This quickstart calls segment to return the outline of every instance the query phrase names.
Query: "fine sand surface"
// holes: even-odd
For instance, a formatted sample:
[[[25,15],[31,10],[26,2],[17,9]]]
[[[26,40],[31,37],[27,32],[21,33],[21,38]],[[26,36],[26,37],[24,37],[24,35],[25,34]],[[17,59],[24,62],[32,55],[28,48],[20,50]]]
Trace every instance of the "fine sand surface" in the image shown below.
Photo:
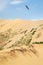
[[[0,65],[43,65],[43,44],[32,44],[37,52],[36,54],[30,51],[30,50],[25,52],[21,52],[16,50],[17,51],[13,50],[12,52],[12,46],[11,48],[7,48],[13,45],[12,44],[16,42],[16,41],[21,39],[21,37],[25,35],[23,32],[25,30],[29,30],[25,33],[27,34],[34,26],[34,28],[38,28],[36,32],[32,38],[31,44],[33,42],[39,41],[38,42],[42,41],[43,43],[43,33],[42,35],[43,31],[42,28],[40,31],[39,25],[43,24],[43,20],[35,21],[31,21],[18,19],[15,20],[0,20],[0,33],[2,33],[3,31],[3,33],[7,31],[9,28],[12,29],[13,32],[17,32],[17,35],[16,33],[14,37],[10,37],[10,38],[12,41],[8,43],[9,39],[7,42],[7,43],[3,48],[3,50],[0,50]],[[36,35],[40,32],[41,34],[40,38],[37,39]],[[3,41],[1,44],[0,42],[0,46],[5,44],[3,43]],[[5,42],[6,44],[6,41]]]

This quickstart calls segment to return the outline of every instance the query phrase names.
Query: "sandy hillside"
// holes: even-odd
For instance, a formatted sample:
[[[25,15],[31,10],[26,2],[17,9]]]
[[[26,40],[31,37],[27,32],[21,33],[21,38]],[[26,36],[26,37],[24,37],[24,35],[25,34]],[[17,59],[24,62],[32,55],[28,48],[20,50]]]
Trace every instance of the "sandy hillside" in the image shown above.
[[[0,65],[43,65],[43,20],[33,21],[29,20],[31,21],[27,20],[15,19],[17,20],[0,20]]]

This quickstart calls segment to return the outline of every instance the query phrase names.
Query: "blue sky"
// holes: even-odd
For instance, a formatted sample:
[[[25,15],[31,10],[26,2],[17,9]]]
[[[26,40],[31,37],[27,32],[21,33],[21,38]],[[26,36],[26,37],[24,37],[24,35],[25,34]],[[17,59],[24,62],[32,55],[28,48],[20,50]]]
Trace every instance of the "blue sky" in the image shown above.
[[[0,0],[0,19],[17,19],[15,18],[25,19],[28,20],[26,19],[31,20],[42,20],[43,18],[43,0]],[[28,5],[29,9],[28,11],[25,6],[26,5]]]

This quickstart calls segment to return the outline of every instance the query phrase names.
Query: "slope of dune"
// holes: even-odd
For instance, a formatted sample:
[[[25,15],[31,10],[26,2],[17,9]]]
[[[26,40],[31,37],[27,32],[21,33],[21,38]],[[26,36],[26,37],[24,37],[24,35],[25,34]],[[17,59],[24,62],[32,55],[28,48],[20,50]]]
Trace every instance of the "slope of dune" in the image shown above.
[[[0,20],[0,65],[43,65],[43,51],[42,53],[43,49],[43,20],[33,21],[29,20],[31,21],[27,20],[15,19],[17,20]],[[40,60],[40,64],[39,62]]]

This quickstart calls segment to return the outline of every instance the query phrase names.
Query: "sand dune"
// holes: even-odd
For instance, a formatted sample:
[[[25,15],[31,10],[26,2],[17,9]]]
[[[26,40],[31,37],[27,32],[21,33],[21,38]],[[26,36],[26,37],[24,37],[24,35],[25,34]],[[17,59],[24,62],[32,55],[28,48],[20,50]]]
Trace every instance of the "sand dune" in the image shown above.
[[[0,20],[0,65],[43,65],[43,20],[33,21],[29,20],[31,21],[27,20],[15,19],[17,20]],[[34,44],[37,43],[39,44]]]

